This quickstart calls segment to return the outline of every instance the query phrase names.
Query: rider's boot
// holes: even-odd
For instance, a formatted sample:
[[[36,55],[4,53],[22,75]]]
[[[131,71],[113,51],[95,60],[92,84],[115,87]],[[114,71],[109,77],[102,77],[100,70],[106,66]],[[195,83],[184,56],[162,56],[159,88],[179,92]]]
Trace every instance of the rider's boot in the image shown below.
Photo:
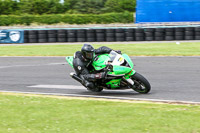
[[[93,82],[94,82],[98,79],[102,79],[105,75],[102,75],[106,73],[104,73],[99,73],[95,74],[89,74],[81,75],[80,77],[85,80],[83,81],[85,82],[84,85],[88,88],[90,88],[88,90],[96,92],[99,92],[103,90],[103,89],[104,88],[95,86]]]
[[[84,77],[86,76],[80,75],[80,77],[82,80],[83,87],[84,86],[90,91],[95,91],[96,90],[93,82],[91,82],[86,78]]]
[[[93,83],[86,80],[83,75],[81,75],[79,76],[72,72],[71,74],[70,72],[70,76],[81,83],[82,85],[88,88],[92,88],[90,89],[94,88],[94,87]]]
[[[103,89],[104,88],[95,86],[93,82],[95,82],[97,78],[98,79],[102,78],[102,74],[101,73],[95,74],[86,74],[84,75],[80,74],[79,76],[74,73],[70,73],[70,76],[76,80],[78,81],[89,90],[91,91],[98,92],[102,91]]]

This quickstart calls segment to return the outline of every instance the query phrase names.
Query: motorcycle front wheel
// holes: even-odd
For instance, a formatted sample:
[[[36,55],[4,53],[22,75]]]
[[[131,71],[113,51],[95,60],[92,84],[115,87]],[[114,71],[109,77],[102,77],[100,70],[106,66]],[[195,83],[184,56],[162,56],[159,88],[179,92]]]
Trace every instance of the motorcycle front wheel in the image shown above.
[[[140,93],[145,94],[146,94],[151,90],[151,86],[147,79],[140,74],[136,72],[131,78],[134,82],[134,85],[133,90]]]

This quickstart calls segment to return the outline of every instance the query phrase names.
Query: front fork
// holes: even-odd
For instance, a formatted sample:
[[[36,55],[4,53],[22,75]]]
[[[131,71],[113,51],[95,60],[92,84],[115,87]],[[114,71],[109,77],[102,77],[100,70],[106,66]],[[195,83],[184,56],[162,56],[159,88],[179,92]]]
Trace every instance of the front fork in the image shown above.
[[[133,76],[136,72],[133,68],[131,71],[124,76],[122,80],[128,83],[128,84],[131,88],[134,87],[134,82],[131,78],[131,76]]]

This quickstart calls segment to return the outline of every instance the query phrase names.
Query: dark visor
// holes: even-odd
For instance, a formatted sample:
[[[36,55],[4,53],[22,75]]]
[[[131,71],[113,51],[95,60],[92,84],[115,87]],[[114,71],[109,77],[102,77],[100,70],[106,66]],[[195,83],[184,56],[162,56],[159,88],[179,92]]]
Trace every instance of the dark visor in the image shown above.
[[[87,52],[86,54],[86,58],[89,59],[93,59],[93,52]]]

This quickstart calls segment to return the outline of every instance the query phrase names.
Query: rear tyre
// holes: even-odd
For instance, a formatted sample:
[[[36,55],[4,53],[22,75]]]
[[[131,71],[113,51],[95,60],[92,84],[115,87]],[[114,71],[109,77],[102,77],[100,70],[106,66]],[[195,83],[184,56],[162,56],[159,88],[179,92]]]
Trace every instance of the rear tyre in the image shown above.
[[[131,78],[134,82],[134,86],[136,87],[133,87],[133,91],[134,89],[135,91],[143,94],[147,94],[151,89],[150,83],[149,83],[147,79],[140,74],[136,72]]]

